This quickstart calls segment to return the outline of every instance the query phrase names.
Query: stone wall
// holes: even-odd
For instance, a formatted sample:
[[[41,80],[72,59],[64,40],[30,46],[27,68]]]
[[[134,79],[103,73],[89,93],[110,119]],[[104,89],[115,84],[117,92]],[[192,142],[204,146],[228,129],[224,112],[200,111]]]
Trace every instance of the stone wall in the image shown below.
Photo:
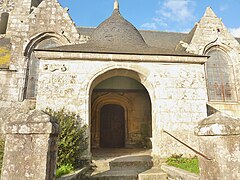
[[[37,109],[44,109],[48,106],[53,109],[57,109],[64,108],[77,113],[86,123],[90,125],[91,119],[91,102],[91,91],[98,83],[108,78],[115,76],[126,76],[135,79],[144,85],[148,92],[152,103],[153,149],[153,153],[162,156],[168,156],[174,153],[192,153],[186,148],[176,142],[171,138],[162,132],[163,129],[171,132],[184,141],[195,147],[199,146],[193,134],[193,129],[198,121],[207,116],[206,105],[207,98],[206,91],[204,73],[204,67],[202,63],[197,64],[183,63],[172,63],[150,62],[142,61],[141,63],[132,61],[128,61],[126,56],[126,62],[119,61],[93,60],[67,60],[63,61],[53,60],[40,60],[39,89],[37,99]],[[182,57],[171,57],[173,60],[180,61]],[[136,56],[129,56],[129,59],[134,59]],[[156,59],[164,58],[169,59],[168,57],[157,57]],[[116,54],[112,59],[119,57]],[[197,61],[193,56],[192,61]],[[64,56],[70,55],[65,53]]]
[[[0,89],[1,93],[0,97],[0,101],[2,101],[2,103],[0,103],[0,106],[11,106],[11,102],[16,101],[18,101],[19,92],[20,90],[18,86],[21,82],[22,80],[15,71],[3,70],[1,71],[0,72]]]
[[[2,80],[0,84],[3,88],[1,90],[5,92],[1,94],[0,103],[0,107],[8,107],[21,106],[20,102],[25,99],[25,94],[27,82],[29,59],[33,50],[41,41],[52,38],[57,40],[63,45],[79,42],[79,35],[75,26],[68,13],[68,9],[63,9],[57,0],[41,0],[36,2],[31,0],[14,0],[14,7],[10,13],[6,37],[11,38],[11,60],[9,68],[12,71],[0,71],[0,77],[3,81]]]
[[[26,68],[25,56],[24,53],[30,41],[37,36],[43,34],[41,33],[53,32],[65,38],[70,42],[75,43],[79,41],[79,34],[78,34],[74,24],[71,19],[67,11],[67,9],[63,9],[57,0],[45,0],[41,2],[37,8],[32,7],[32,0],[15,0],[15,8],[12,12],[9,18],[9,25],[7,35],[11,37],[12,48],[11,61],[10,69]]]
[[[2,69],[1,71],[0,69],[0,93],[1,91],[0,98],[0,107],[4,107],[21,108],[29,110],[30,109],[34,109],[36,104],[34,99],[29,99],[27,100],[23,98],[25,89],[23,86],[25,79],[24,74],[26,73],[22,72],[13,70]]]
[[[17,72],[12,70],[0,70],[0,93],[1,91],[0,98],[0,107],[5,107],[20,108],[28,110],[33,109],[35,108],[36,104],[34,99],[27,99],[23,100],[23,97],[25,88],[22,87],[22,85],[24,81],[23,75],[24,73]]]

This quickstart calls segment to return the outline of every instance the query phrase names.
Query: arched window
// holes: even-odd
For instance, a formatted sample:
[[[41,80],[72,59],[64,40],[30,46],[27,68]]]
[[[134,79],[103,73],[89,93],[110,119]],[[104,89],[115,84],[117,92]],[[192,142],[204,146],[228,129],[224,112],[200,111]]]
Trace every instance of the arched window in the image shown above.
[[[0,27],[0,34],[5,34],[7,29],[9,14],[7,13],[3,13],[1,14]]]
[[[236,90],[234,77],[233,66],[230,60],[230,58],[226,53],[219,49],[213,49],[206,54],[210,56],[206,64],[207,83],[208,89],[208,95],[209,101],[220,101],[224,102],[231,101],[236,101]]]
[[[36,98],[37,92],[37,86],[39,67],[39,59],[35,57],[34,53],[30,52],[32,53],[28,56],[29,58],[29,60],[27,70],[27,82],[25,94],[25,98],[29,99],[34,98]],[[48,38],[50,39],[46,39],[38,43],[33,49],[40,48],[42,49],[47,48],[54,47],[62,45],[61,44],[58,40],[53,38]]]

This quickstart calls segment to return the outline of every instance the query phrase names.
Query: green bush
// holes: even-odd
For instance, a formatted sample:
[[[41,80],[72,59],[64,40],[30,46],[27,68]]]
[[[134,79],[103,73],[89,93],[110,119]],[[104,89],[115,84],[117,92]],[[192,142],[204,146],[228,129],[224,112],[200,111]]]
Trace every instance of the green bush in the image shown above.
[[[56,172],[56,176],[57,178],[62,176],[66,174],[68,174],[74,171],[74,169],[72,165],[66,164],[68,165],[63,165],[58,168]]]
[[[86,151],[88,147],[87,126],[82,124],[81,120],[77,117],[75,113],[67,112],[63,109],[59,111],[56,112],[50,109],[45,110],[48,114],[56,119],[60,127],[60,131],[58,143],[58,153],[57,164],[57,168],[67,167],[71,165],[72,165],[74,169],[81,167],[83,159],[84,154]]]
[[[200,170],[199,169],[199,163],[197,157],[190,158],[176,157],[172,157],[168,158],[166,163],[171,166],[177,167],[178,168],[183,169],[190,172],[197,174],[199,174]]]

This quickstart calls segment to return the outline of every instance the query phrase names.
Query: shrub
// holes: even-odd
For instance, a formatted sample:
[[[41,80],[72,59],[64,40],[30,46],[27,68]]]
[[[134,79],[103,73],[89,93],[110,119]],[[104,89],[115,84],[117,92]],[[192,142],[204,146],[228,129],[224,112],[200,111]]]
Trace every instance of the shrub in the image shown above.
[[[67,112],[63,109],[59,111],[56,112],[50,109],[45,110],[48,114],[56,119],[60,127],[60,131],[58,143],[58,151],[57,168],[64,168],[68,167],[72,165],[75,169],[80,167],[83,160],[83,156],[88,147],[87,127],[86,125],[82,125],[81,120],[77,117],[75,113]]]
[[[56,172],[56,177],[61,177],[63,175],[68,174],[74,171],[74,169],[72,165],[66,164],[68,165],[63,165],[58,168]]]
[[[199,174],[199,165],[197,157],[189,158],[177,157],[173,156],[167,159],[167,164],[171,166],[177,167],[178,168],[183,169],[190,172],[197,174]]]

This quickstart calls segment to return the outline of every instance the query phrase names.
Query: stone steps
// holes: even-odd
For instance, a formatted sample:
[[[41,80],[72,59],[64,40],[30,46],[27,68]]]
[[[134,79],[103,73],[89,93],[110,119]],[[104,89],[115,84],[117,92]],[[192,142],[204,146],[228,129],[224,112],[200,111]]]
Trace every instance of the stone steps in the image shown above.
[[[153,166],[152,157],[148,155],[139,155],[137,156],[127,156],[114,159],[111,161],[109,161],[109,166],[108,170],[102,172],[94,173],[91,174],[85,177],[86,180],[92,180],[90,179],[97,180],[166,180],[167,178],[167,174],[162,171],[161,169],[157,168],[152,168]]]
[[[145,156],[129,156],[121,158],[115,159],[116,160],[109,162],[110,170],[116,171],[129,170],[134,170],[139,173],[149,169],[153,166],[152,157],[147,155],[143,155]]]
[[[138,175],[138,180],[167,180],[168,178],[168,176],[162,169],[153,167],[153,168],[150,169],[146,171],[139,174]]]
[[[123,171],[116,171],[110,170],[108,171],[94,175],[90,177],[86,178],[86,180],[115,180],[138,180],[138,174],[137,172],[133,170]]]

